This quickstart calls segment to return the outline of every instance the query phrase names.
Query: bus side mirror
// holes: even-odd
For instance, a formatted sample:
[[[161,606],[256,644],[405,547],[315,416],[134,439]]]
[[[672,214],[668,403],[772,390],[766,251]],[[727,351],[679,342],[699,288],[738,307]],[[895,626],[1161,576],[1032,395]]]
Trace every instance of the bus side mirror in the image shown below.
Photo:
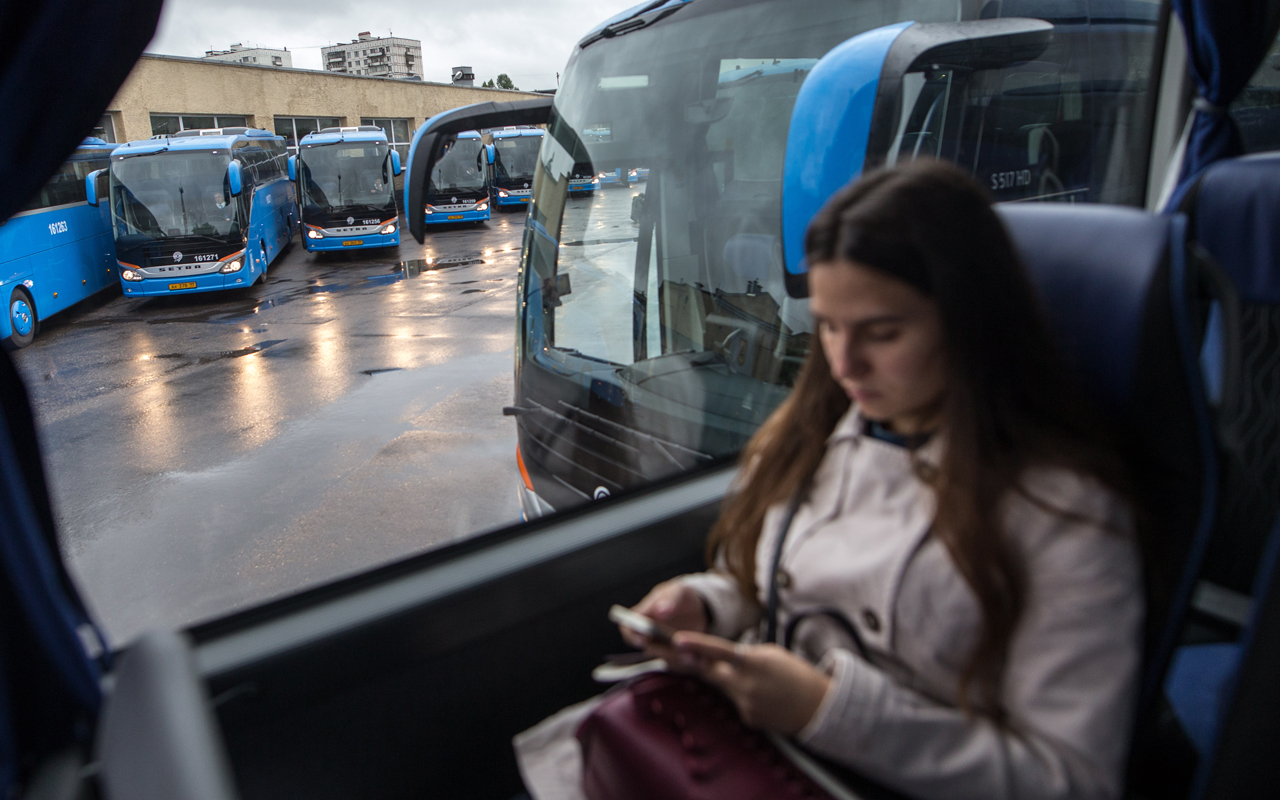
[[[1040,19],[1005,18],[945,23],[901,23],[867,31],[835,47],[815,64],[799,90],[791,117],[785,155],[782,198],[782,231],[785,284],[790,297],[807,298],[808,290],[803,241],[808,224],[827,200],[867,167],[895,163],[909,115],[922,96],[921,87],[932,73],[954,75],[959,82],[976,72],[1000,68],[1038,58],[1052,41],[1055,26]]]
[[[466,106],[440,113],[425,122],[416,132],[410,151],[404,184],[404,203],[410,232],[420,244],[425,240],[425,220],[422,212],[413,210],[424,208],[430,176],[436,164],[444,155],[446,148],[462,131],[499,128],[510,125],[533,125],[544,124],[549,120],[554,98],[548,96],[529,100],[510,102],[488,102]]]
[[[109,174],[107,169],[100,169],[90,173],[85,179],[86,199],[88,204],[95,207],[99,206],[100,202],[108,196],[109,190]]]
[[[231,195],[235,197],[239,196],[243,190],[242,175],[242,168],[239,160],[231,160],[228,167],[228,179]]]
[[[485,156],[488,165],[493,165],[496,160],[496,148],[493,144],[485,145]]]
[[[393,176],[399,176],[402,171],[402,165],[398,150],[392,149],[390,154],[392,166]]]
[[[288,166],[288,176],[290,181],[297,181],[297,155],[290,155],[287,162]]]

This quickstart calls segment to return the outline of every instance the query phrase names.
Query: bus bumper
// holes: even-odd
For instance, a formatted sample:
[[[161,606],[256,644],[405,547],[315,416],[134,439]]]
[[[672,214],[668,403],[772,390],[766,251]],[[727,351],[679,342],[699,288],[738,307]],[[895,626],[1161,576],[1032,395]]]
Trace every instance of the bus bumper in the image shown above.
[[[307,236],[305,230],[301,238],[305,249],[309,252],[326,252],[344,250],[351,250],[398,246],[400,241],[399,236],[399,227],[395,232],[388,234],[377,234],[348,237],[327,237],[320,239],[312,239]]]
[[[145,278],[141,281],[132,281],[120,280],[123,292],[126,297],[145,297],[188,294],[229,289],[243,288],[251,285],[258,276],[258,271],[245,268],[236,273],[226,274],[218,273],[170,278]]]
[[[523,481],[517,481],[517,492],[523,521],[530,521],[554,513],[555,509],[539,496],[524,485]]]
[[[488,221],[491,217],[490,211],[488,207],[482,210],[477,210],[453,212],[436,212],[429,214],[424,214],[424,223],[429,224],[437,224]]]
[[[503,207],[515,207],[528,205],[531,200],[531,196],[519,196],[503,197],[499,196],[494,199],[494,204]]]

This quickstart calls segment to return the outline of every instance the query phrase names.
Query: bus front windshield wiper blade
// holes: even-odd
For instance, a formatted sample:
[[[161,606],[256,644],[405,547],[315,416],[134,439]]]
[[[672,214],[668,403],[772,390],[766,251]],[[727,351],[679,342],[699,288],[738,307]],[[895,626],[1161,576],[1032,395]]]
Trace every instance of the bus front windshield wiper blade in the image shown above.
[[[606,26],[584,38],[579,44],[579,48],[584,48],[602,39],[612,38],[639,30],[669,16],[684,6],[688,1],[663,9],[671,0],[655,0],[631,17]]]

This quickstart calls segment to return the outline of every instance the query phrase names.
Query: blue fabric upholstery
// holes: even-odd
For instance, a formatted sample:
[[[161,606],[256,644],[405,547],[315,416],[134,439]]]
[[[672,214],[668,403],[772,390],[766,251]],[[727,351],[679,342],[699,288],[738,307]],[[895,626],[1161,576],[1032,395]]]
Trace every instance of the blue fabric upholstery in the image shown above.
[[[1080,385],[1109,417],[1134,472],[1137,497],[1150,514],[1150,531],[1144,544],[1148,584],[1147,666],[1143,681],[1142,707],[1148,710],[1158,694],[1215,520],[1217,480],[1216,449],[1194,343],[1204,312],[1190,309],[1185,244],[1185,218],[1111,206],[1043,203],[1002,205],[998,209],[1043,299],[1046,313],[1068,363],[1080,378]]]
[[[1167,262],[1171,228],[1171,220],[1128,208],[1085,205],[1041,203],[1000,206],[1000,212],[1045,301],[1046,310],[1070,362],[1082,374],[1084,386],[1097,388],[1110,411],[1119,412],[1131,402],[1144,311],[1156,271]]]
[[[1240,155],[1244,151],[1239,132],[1226,109],[1245,87],[1266,54],[1276,34],[1277,17],[1272,3],[1267,0],[1173,0],[1173,4],[1186,32],[1189,68],[1201,95],[1194,116],[1177,187],[1169,203],[1170,210],[1178,208],[1183,197],[1205,168],[1219,160]]]
[[[1192,201],[1194,239],[1210,252],[1232,279],[1243,303],[1280,304],[1280,154],[1270,153],[1221,161],[1206,169],[1196,188]]]
[[[1234,642],[1188,645],[1179,649],[1173,659],[1165,687],[1173,712],[1201,755],[1210,752],[1217,733],[1218,721],[1228,687],[1235,675],[1241,657],[1241,646]]]

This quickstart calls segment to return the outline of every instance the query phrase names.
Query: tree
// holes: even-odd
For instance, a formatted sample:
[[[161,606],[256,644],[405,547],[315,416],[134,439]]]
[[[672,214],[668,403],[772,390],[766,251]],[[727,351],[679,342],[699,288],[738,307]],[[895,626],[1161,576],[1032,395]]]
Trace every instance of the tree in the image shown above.
[[[481,87],[484,88],[495,88],[495,82],[491,79],[486,81],[482,82]]]
[[[517,90],[518,88],[513,83],[510,77],[506,73],[502,73],[497,76],[496,85],[497,83],[497,88],[501,88],[511,90]]]

